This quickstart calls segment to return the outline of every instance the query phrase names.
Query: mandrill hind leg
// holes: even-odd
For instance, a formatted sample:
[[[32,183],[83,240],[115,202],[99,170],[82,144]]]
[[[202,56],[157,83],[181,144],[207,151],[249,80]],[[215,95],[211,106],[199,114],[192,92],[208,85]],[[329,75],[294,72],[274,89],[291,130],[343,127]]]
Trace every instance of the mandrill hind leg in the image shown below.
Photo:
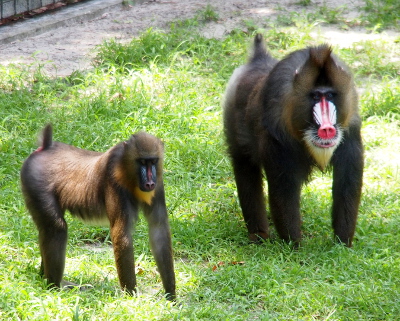
[[[33,218],[38,228],[39,234],[39,244],[42,261],[41,260],[40,274],[46,279],[50,286],[60,287],[61,285],[65,264],[65,257],[67,241],[67,225],[63,217],[64,215],[53,195],[44,195],[39,199],[37,199],[33,202],[27,202],[28,205]],[[29,196],[26,197],[29,201]]]
[[[259,166],[251,164],[248,160],[248,158],[242,157],[232,157],[232,160],[239,199],[240,204],[245,222],[249,233],[249,239],[253,242],[258,242],[262,239],[267,239],[269,236],[269,229],[264,199],[262,170]]]

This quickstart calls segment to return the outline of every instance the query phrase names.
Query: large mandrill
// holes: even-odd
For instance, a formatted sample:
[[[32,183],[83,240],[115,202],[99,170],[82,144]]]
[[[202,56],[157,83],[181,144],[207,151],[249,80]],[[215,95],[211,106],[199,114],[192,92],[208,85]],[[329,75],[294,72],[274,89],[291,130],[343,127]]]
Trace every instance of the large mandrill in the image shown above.
[[[248,63],[235,70],[227,86],[224,107],[224,129],[235,176],[240,203],[250,240],[257,241],[270,237],[263,193],[262,170],[266,174],[271,215],[279,236],[286,241],[292,241],[297,245],[301,238],[300,195],[302,184],[307,180],[314,166],[323,170],[330,165],[333,169],[333,191],[332,222],[335,239],[351,247],[355,230],[362,187],[363,165],[363,148],[360,133],[361,122],[358,110],[358,99],[352,76],[345,64],[332,54],[330,46],[324,45],[311,47],[293,52],[281,61],[274,59],[266,51],[261,34],[255,36],[254,43],[254,51]]]
[[[110,228],[117,270],[121,287],[132,295],[136,288],[132,232],[132,228],[138,217],[138,209],[142,209],[149,226],[150,243],[166,294],[166,299],[175,300],[175,280],[170,231],[164,193],[162,174],[163,168],[163,144],[158,138],[143,132],[132,135],[129,140],[120,143],[103,153],[84,150],[59,142],[52,142],[52,129],[49,125],[44,128],[41,146],[27,158],[23,165],[21,172],[22,189],[27,207],[38,229],[41,258],[41,273],[52,287],[59,287],[64,285],[73,286],[74,284],[62,280],[64,270],[67,239],[67,224],[63,216],[66,210],[86,222],[104,224],[109,224]]]

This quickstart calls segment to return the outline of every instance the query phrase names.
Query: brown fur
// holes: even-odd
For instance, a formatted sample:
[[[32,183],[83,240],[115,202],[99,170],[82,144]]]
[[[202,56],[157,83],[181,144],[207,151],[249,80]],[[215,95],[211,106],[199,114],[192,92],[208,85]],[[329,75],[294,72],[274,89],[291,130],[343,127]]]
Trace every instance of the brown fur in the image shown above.
[[[44,129],[41,146],[27,158],[23,165],[21,172],[22,189],[27,207],[39,231],[39,242],[42,259],[41,271],[52,286],[60,287],[65,263],[65,252],[67,240],[67,226],[63,216],[66,210],[86,222],[110,225],[116,264],[121,287],[131,293],[135,292],[136,282],[134,268],[133,245],[131,233],[132,225],[136,222],[139,208],[142,208],[149,225],[150,242],[168,299],[175,298],[175,280],[173,264],[171,240],[162,179],[163,146],[160,140],[149,134],[142,132],[133,135],[128,141],[120,143],[103,153],[84,150],[62,143],[52,141],[52,130],[50,124]],[[140,176],[141,166],[156,166],[154,173],[155,187],[146,187]]]

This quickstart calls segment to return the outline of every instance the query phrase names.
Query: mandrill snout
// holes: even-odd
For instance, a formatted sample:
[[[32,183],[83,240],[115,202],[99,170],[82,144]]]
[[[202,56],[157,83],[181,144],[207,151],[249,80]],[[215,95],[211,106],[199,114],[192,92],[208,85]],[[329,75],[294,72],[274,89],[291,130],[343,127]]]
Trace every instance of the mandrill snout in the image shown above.
[[[336,135],[336,129],[333,125],[329,124],[325,124],[321,126],[320,127],[318,130],[318,136],[322,139],[328,140],[329,139],[333,139]]]
[[[155,182],[151,181],[150,182],[146,182],[144,186],[144,190],[142,190],[146,192],[154,190],[155,186],[156,186]]]

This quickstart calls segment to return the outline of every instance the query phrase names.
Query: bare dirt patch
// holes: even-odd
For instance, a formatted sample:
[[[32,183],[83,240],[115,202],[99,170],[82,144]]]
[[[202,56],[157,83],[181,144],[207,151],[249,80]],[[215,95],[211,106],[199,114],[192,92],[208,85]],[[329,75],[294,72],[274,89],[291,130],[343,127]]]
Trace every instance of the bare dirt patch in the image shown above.
[[[166,1],[157,0],[131,6],[122,5],[110,8],[107,12],[92,20],[75,22],[70,25],[52,30],[39,35],[8,44],[0,45],[0,63],[4,65],[12,63],[27,63],[33,66],[44,65],[44,70],[52,76],[65,76],[70,74],[75,70],[90,69],[95,47],[107,39],[113,38],[119,41],[128,41],[148,28],[168,29],[169,22],[179,19],[184,19],[193,17],[208,4],[212,6],[219,17],[218,22],[211,22],[201,31],[208,37],[221,37],[235,28],[243,26],[243,21],[251,21],[261,26],[266,24],[267,19],[272,20],[288,11],[299,12],[311,12],[316,9],[316,5],[326,4],[330,8],[346,7],[342,15],[349,19],[359,16],[361,11],[362,0],[343,0],[313,1],[313,5],[305,7],[298,5],[298,1],[278,0],[267,1],[227,0],[208,1],[200,0],[190,0],[182,1],[178,0]],[[365,30],[358,28],[347,31],[340,30],[338,26],[322,27],[315,35],[323,41],[344,46],[348,46],[357,41],[379,37],[387,37],[394,36],[394,33],[383,35],[368,34]],[[56,13],[53,18],[57,19]]]

